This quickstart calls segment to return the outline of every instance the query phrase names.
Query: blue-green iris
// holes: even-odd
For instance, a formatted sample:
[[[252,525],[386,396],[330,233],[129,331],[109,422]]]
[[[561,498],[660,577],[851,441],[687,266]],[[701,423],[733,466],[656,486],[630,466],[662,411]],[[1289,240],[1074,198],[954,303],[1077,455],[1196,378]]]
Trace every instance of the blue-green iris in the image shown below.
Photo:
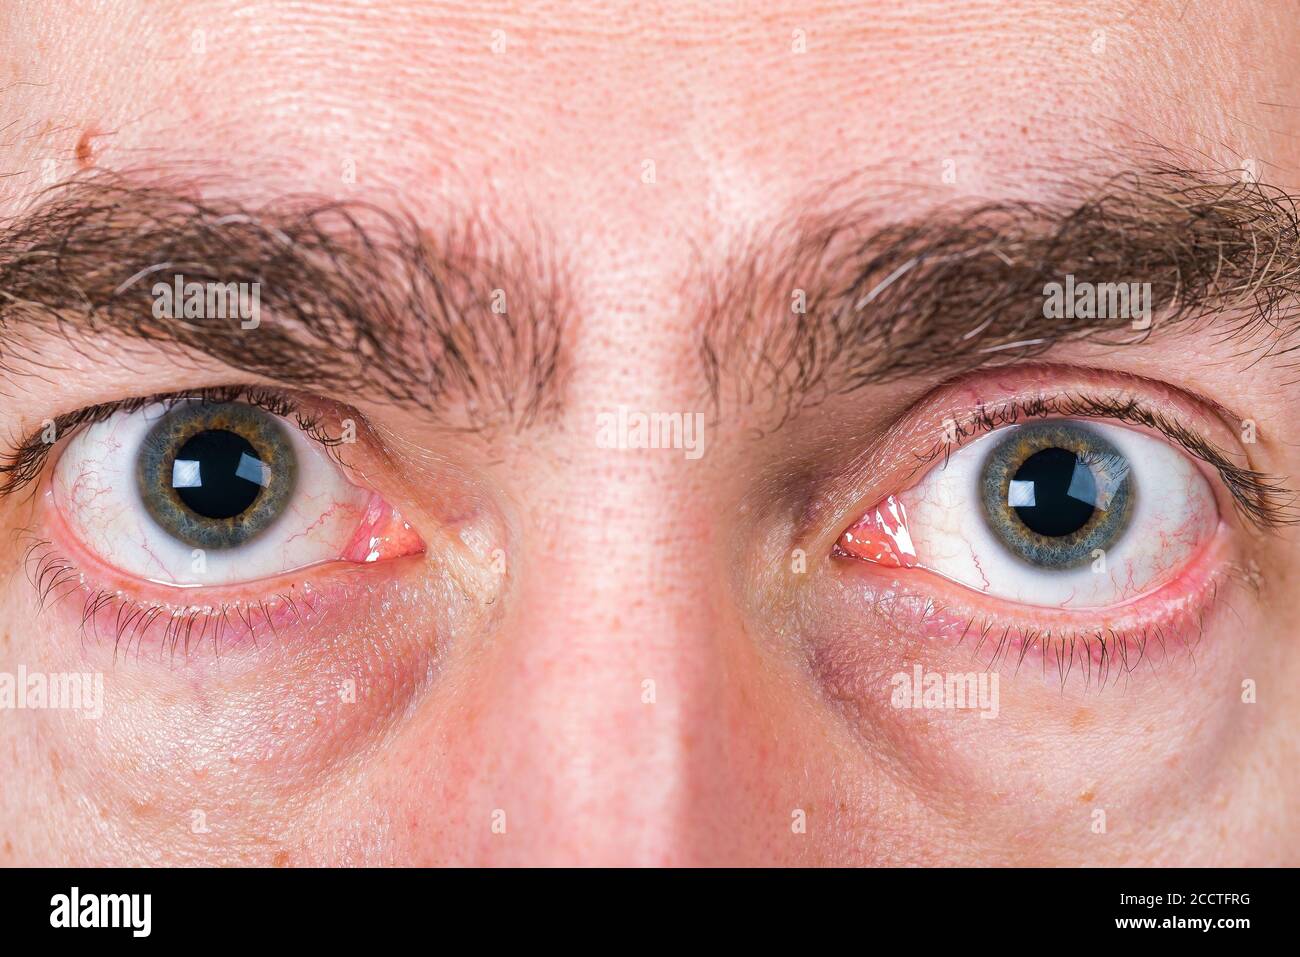
[[[207,403],[195,400],[177,403],[149,430],[138,452],[135,470],[139,495],[147,511],[164,531],[186,544],[205,549],[229,549],[243,544],[271,525],[284,512],[296,485],[297,463],[289,440],[278,418],[253,406],[237,402]]]
[[[1109,550],[1128,528],[1136,493],[1128,460],[1097,431],[1075,420],[1053,420],[1014,427],[991,449],[979,474],[979,493],[986,522],[997,538],[1017,557],[1034,566],[1055,569],[1075,568],[1094,560],[1096,550]]]

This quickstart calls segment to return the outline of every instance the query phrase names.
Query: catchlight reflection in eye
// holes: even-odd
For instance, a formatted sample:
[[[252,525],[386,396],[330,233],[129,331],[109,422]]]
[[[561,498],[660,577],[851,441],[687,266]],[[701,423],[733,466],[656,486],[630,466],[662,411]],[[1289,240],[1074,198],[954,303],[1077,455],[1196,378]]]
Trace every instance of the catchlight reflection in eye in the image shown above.
[[[1218,511],[1209,483],[1190,458],[1168,442],[1124,427],[1059,419],[1002,428],[954,452],[911,489],[887,498],[844,532],[836,546],[836,554],[896,569],[920,566],[977,591],[1029,605],[1101,608],[1137,597],[1174,576],[1217,528]]]

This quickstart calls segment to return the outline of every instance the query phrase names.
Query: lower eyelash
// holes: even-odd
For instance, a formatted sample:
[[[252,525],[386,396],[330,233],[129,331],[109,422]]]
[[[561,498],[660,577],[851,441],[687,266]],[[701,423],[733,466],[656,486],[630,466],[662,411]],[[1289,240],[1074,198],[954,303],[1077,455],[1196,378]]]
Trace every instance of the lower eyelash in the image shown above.
[[[1204,634],[1204,620],[1199,615],[1190,633],[1157,625],[1147,625],[1126,634],[1103,628],[1088,632],[1078,630],[1064,634],[1035,630],[1024,631],[1013,638],[1009,627],[1004,627],[1000,634],[988,624],[980,628],[972,651],[977,660],[986,644],[993,650],[984,666],[990,670],[996,669],[1014,656],[1017,671],[1031,653],[1041,657],[1044,673],[1055,672],[1064,686],[1076,669],[1082,671],[1085,688],[1095,681],[1099,689],[1135,671],[1145,663],[1152,667],[1169,657],[1173,650],[1182,650],[1191,656]],[[971,619],[968,628],[978,620]]]
[[[79,627],[81,640],[101,643],[111,637],[115,657],[129,655],[134,643],[137,659],[147,645],[175,660],[178,650],[185,661],[208,641],[215,656],[236,645],[249,641],[255,649],[263,647],[258,639],[277,639],[277,623],[304,622],[316,612],[310,594],[297,597],[281,594],[258,601],[185,606],[141,602],[120,593],[89,586],[79,569],[57,552],[50,541],[29,536],[22,564],[36,592],[38,613],[80,593],[83,604]],[[111,628],[100,630],[102,622],[110,622]]]
[[[1090,627],[1051,629],[1006,625],[994,615],[954,613],[931,597],[906,594],[876,594],[870,603],[881,618],[923,632],[929,640],[954,640],[958,647],[969,647],[978,664],[991,672],[1012,661],[1017,674],[1028,660],[1039,659],[1045,676],[1055,672],[1062,686],[1075,674],[1081,674],[1085,687],[1096,685],[1099,691],[1145,667],[1154,668],[1170,662],[1179,653],[1194,663],[1196,650],[1205,634],[1207,619],[1219,610],[1231,610],[1225,595],[1235,584],[1256,593],[1260,587],[1259,575],[1238,562],[1226,563],[1191,610],[1180,610],[1165,621],[1143,624],[1127,631]]]

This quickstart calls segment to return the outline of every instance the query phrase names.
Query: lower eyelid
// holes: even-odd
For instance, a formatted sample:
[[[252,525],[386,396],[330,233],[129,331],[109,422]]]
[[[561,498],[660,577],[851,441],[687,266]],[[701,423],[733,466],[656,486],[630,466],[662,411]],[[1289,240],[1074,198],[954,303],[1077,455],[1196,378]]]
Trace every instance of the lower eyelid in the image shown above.
[[[370,493],[370,504],[348,547],[351,554],[255,580],[206,586],[177,586],[152,583],[118,571],[79,542],[54,503],[53,489],[47,489],[40,497],[23,562],[41,614],[53,614],[67,621],[69,629],[94,645],[106,644],[116,652],[129,646],[134,653],[184,654],[186,641],[202,638],[195,646],[220,654],[258,645],[269,638],[309,637],[312,627],[333,609],[349,610],[367,594],[401,578],[424,557],[424,542],[377,493]]]
[[[202,597],[187,589],[166,589],[176,594],[166,599],[145,588],[103,581],[102,570],[93,573],[78,565],[60,542],[34,538],[28,542],[23,562],[27,579],[36,593],[37,614],[58,616],[88,649],[108,649],[115,659],[120,655],[168,657],[185,661],[200,653],[219,656],[263,649],[271,641],[282,647],[286,642],[310,641],[316,627],[329,622],[337,625],[337,612],[354,613],[368,596],[380,593],[402,577],[419,556],[377,564],[331,564],[313,569],[310,580],[301,574],[260,582],[204,590]]]
[[[1149,594],[1114,607],[1069,612],[1038,606],[1015,605],[985,596],[919,569],[888,569],[853,561],[831,561],[847,588],[847,596],[902,638],[922,645],[937,641],[951,648],[968,646],[984,666],[995,667],[1008,660],[1014,665],[1035,660],[1050,670],[1063,667],[1104,668],[1114,673],[1160,665],[1198,646],[1206,633],[1206,626],[1229,587],[1257,583],[1258,572],[1236,556],[1229,527],[1222,523],[1214,536],[1173,580]]]

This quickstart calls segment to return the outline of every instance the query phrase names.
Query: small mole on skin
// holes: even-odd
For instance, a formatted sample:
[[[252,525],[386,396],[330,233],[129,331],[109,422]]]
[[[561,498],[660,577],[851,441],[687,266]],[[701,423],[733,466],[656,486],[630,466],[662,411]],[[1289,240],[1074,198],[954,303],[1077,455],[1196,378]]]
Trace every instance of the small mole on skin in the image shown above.
[[[1090,790],[1080,793],[1078,800],[1082,803],[1087,803],[1092,802],[1095,796],[1094,791]]]
[[[103,134],[87,129],[81,135],[75,147],[75,157],[79,168],[84,170],[95,164],[94,150],[92,141]]]

